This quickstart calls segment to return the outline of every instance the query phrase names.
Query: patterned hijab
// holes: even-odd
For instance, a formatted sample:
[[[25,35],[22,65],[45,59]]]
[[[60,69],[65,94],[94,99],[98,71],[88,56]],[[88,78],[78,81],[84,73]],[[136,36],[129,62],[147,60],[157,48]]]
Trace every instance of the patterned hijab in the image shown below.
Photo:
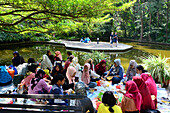
[[[75,86],[75,90],[76,94],[81,94],[79,95],[87,96],[87,93],[85,88],[85,84],[82,82],[78,82]]]

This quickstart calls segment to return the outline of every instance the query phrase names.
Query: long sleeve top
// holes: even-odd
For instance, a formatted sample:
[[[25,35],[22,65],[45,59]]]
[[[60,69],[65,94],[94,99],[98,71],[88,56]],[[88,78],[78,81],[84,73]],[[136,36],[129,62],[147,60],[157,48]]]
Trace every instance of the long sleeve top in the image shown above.
[[[69,100],[55,99],[49,99],[49,104],[52,105],[67,105],[68,101]],[[51,91],[50,89],[50,94],[58,94],[63,95],[63,91],[62,86],[59,86],[55,84],[54,86],[53,84]]]
[[[28,94],[40,94],[37,92],[41,91],[39,92],[43,92],[43,89],[47,91],[48,93],[50,91],[51,87],[52,86],[48,86],[46,82],[45,82],[42,78],[32,90],[31,86],[34,84],[30,84],[29,91],[28,89]]]
[[[111,73],[116,76],[119,76],[122,80],[123,78],[123,69],[120,65],[119,67],[119,71],[115,73],[114,70],[114,68],[112,66],[111,69],[109,70],[110,72]]]
[[[95,78],[99,78],[101,76],[97,74],[93,71],[92,71],[88,74],[90,74],[90,77]],[[81,78],[83,73],[80,73],[79,78],[79,82],[82,82]]]

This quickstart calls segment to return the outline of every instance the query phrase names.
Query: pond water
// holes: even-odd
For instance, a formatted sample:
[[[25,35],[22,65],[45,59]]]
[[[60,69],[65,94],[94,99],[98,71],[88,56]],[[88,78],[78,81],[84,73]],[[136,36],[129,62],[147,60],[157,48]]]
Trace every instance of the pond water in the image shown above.
[[[54,56],[54,52],[58,50],[61,51],[63,58],[63,60],[66,60],[67,58],[66,52],[71,50],[65,50],[67,49],[63,46],[59,46],[50,44],[34,44],[32,45],[24,45],[14,46],[7,49],[0,49],[0,65],[9,65],[11,64],[11,60],[13,56],[12,52],[13,53],[15,51],[19,51],[20,55],[24,57],[25,61],[27,62],[30,57],[34,58],[36,61],[40,61],[44,53],[45,55],[47,50],[51,50],[51,51]],[[161,54],[161,55],[166,57],[170,57],[170,48],[169,46],[161,45],[146,44],[133,42],[129,43],[123,43],[126,44],[131,45],[135,47],[131,50],[123,53],[116,53],[114,52],[104,53],[107,54],[110,56],[111,62],[108,67],[112,64],[114,59],[116,58],[120,58],[121,60],[121,62],[125,70],[127,70],[129,63],[129,61],[133,59],[137,61],[138,64],[142,63],[140,59],[142,57],[146,57],[150,55],[157,55]],[[75,50],[71,52],[78,54],[79,62],[82,66],[83,65],[85,61],[82,59],[81,60],[81,56],[82,52],[84,55],[85,52],[83,52],[77,51]]]

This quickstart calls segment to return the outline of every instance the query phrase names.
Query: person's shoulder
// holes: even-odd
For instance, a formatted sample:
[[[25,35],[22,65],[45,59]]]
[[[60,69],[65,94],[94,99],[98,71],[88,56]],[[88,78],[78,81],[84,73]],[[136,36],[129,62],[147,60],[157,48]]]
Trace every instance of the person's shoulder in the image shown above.
[[[114,105],[113,107],[114,111],[118,113],[122,113],[121,107],[117,105]]]

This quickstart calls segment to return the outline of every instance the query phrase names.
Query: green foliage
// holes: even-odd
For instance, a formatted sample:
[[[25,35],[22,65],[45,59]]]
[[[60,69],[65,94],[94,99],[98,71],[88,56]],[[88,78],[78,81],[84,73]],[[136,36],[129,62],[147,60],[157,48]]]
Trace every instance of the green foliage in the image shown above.
[[[169,59],[170,61],[170,58],[166,58],[161,56],[161,53],[158,57],[154,56],[150,56],[147,58],[142,58],[142,60],[145,65],[147,69],[151,74],[154,79],[157,79],[158,77],[158,81],[162,83],[167,81],[170,80],[170,66],[168,62]]]
[[[79,63],[82,65],[84,65],[85,61],[90,58],[95,62],[93,62],[95,66],[96,65],[103,59],[105,59],[106,60],[107,58],[107,66],[110,61],[109,59],[110,59],[108,55],[106,55],[102,52],[98,51],[92,51],[92,53],[85,53],[81,52],[81,53],[76,52],[72,54],[80,59],[81,57],[81,61]]]
[[[107,14],[113,13],[116,11],[124,10],[129,7],[133,5],[133,2],[134,4],[136,0],[130,0],[127,2],[122,2],[122,0],[0,0],[0,30],[5,32],[26,34],[31,33],[35,34],[38,33],[45,33],[51,36],[54,32],[59,37],[63,34],[67,36],[72,36],[76,35],[77,36],[81,33],[76,29],[80,29],[80,31],[87,31],[90,35],[92,31],[93,32],[97,32],[100,34],[98,27],[94,27],[94,24],[100,27],[101,27],[101,25],[111,20],[111,18],[104,14],[108,13]],[[84,23],[88,25],[85,29],[83,26]],[[121,4],[122,5],[118,5],[116,4]]]

